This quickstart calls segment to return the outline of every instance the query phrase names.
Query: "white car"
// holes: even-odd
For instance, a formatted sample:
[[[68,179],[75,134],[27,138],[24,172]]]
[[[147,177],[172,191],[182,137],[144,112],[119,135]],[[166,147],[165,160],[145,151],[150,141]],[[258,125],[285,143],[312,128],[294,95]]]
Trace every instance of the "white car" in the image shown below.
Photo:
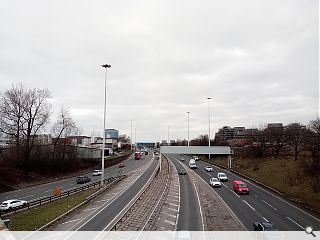
[[[184,161],[184,157],[181,157],[180,160],[182,163]]]
[[[25,206],[27,206],[28,202],[23,200],[11,199],[13,200],[7,200],[1,203],[0,206],[0,210],[4,211],[5,210],[9,210]]]
[[[205,169],[205,171],[209,172],[213,172],[213,168],[210,166],[206,166]]]
[[[197,156],[193,156],[193,159],[196,161],[200,160],[199,159],[199,157]]]
[[[94,170],[93,172],[93,176],[101,176],[102,174],[102,170]]]
[[[218,178],[211,178],[210,181],[210,185],[214,187],[221,187],[221,183]]]
[[[218,172],[217,177],[219,180],[220,181],[228,181],[228,178],[226,174],[224,173],[219,173]]]

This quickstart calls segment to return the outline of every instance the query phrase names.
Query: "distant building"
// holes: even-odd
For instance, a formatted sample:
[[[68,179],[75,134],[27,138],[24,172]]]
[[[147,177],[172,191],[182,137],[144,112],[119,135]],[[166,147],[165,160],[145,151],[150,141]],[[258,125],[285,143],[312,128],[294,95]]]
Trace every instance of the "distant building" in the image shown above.
[[[108,139],[118,139],[119,137],[119,131],[115,129],[105,129],[105,138]]]
[[[165,146],[168,145],[168,144],[167,140],[162,140],[161,145]]]
[[[267,129],[276,128],[283,128],[283,124],[281,123],[268,123],[267,125]]]
[[[229,126],[224,126],[223,128],[219,129],[219,131],[215,134],[215,138],[218,140],[228,140],[237,139],[241,139],[245,137],[245,127],[233,127],[233,128]]]
[[[67,142],[71,145],[78,146],[89,147],[91,144],[91,137],[85,136],[67,136]]]
[[[37,145],[47,145],[52,144],[52,138],[50,134],[37,134],[39,135],[34,135],[34,143]]]
[[[148,148],[152,148],[156,146],[155,142],[137,142],[137,146],[138,148],[142,148],[147,147]]]

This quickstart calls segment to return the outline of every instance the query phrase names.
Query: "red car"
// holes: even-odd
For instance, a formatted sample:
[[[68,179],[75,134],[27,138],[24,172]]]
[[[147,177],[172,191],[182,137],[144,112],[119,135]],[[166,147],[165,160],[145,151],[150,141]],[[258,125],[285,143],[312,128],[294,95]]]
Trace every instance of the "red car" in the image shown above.
[[[249,194],[249,190],[247,185],[242,181],[238,180],[234,181],[233,182],[233,190],[239,194]]]
[[[125,167],[125,164],[124,163],[120,163],[119,166],[119,168],[121,168]]]

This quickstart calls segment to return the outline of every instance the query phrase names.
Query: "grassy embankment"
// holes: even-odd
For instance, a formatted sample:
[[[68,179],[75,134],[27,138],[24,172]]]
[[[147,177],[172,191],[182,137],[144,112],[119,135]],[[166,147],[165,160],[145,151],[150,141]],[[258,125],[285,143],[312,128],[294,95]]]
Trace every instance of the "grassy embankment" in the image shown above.
[[[83,202],[85,199],[87,197],[96,191],[96,189],[91,189],[84,191],[56,201],[24,211],[15,213],[8,218],[11,220],[10,226],[10,230],[15,231],[33,231],[48,223],[69,210]]]
[[[310,179],[304,171],[305,170],[301,167],[305,159],[294,161],[293,157],[289,156],[287,157],[279,157],[277,160],[271,157],[259,159],[235,158],[233,161],[234,170],[254,179],[283,193],[287,198],[303,204],[310,208],[314,209],[315,211],[320,212],[320,194],[313,191],[312,187],[312,183]],[[227,157],[218,157],[211,160],[214,163],[227,167]]]

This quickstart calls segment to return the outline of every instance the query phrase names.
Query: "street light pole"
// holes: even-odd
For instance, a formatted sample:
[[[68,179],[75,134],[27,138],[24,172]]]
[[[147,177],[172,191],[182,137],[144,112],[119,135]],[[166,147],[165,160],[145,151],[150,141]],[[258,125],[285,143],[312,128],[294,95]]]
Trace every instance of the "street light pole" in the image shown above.
[[[208,139],[209,145],[208,143],[210,149],[210,138],[211,140],[210,135],[210,100],[213,98],[210,97],[205,98],[208,100],[208,115],[209,129]],[[211,159],[211,156],[209,151],[209,159]]]
[[[189,111],[187,112],[188,116],[188,146],[190,146],[189,141],[189,116],[190,112]]]
[[[168,143],[167,143],[169,147],[169,130],[170,126],[168,124]]]
[[[107,92],[107,69],[112,67],[110,66],[112,65],[105,64],[104,65],[100,65],[105,68],[106,72],[105,73],[105,77],[104,94],[104,112],[103,129],[103,139],[102,156],[102,167],[101,182],[101,186],[102,186],[104,178],[104,167],[105,149],[105,134],[106,110]]]
[[[132,150],[132,119],[131,121],[131,130],[130,141],[130,145],[131,149],[129,150]]]

